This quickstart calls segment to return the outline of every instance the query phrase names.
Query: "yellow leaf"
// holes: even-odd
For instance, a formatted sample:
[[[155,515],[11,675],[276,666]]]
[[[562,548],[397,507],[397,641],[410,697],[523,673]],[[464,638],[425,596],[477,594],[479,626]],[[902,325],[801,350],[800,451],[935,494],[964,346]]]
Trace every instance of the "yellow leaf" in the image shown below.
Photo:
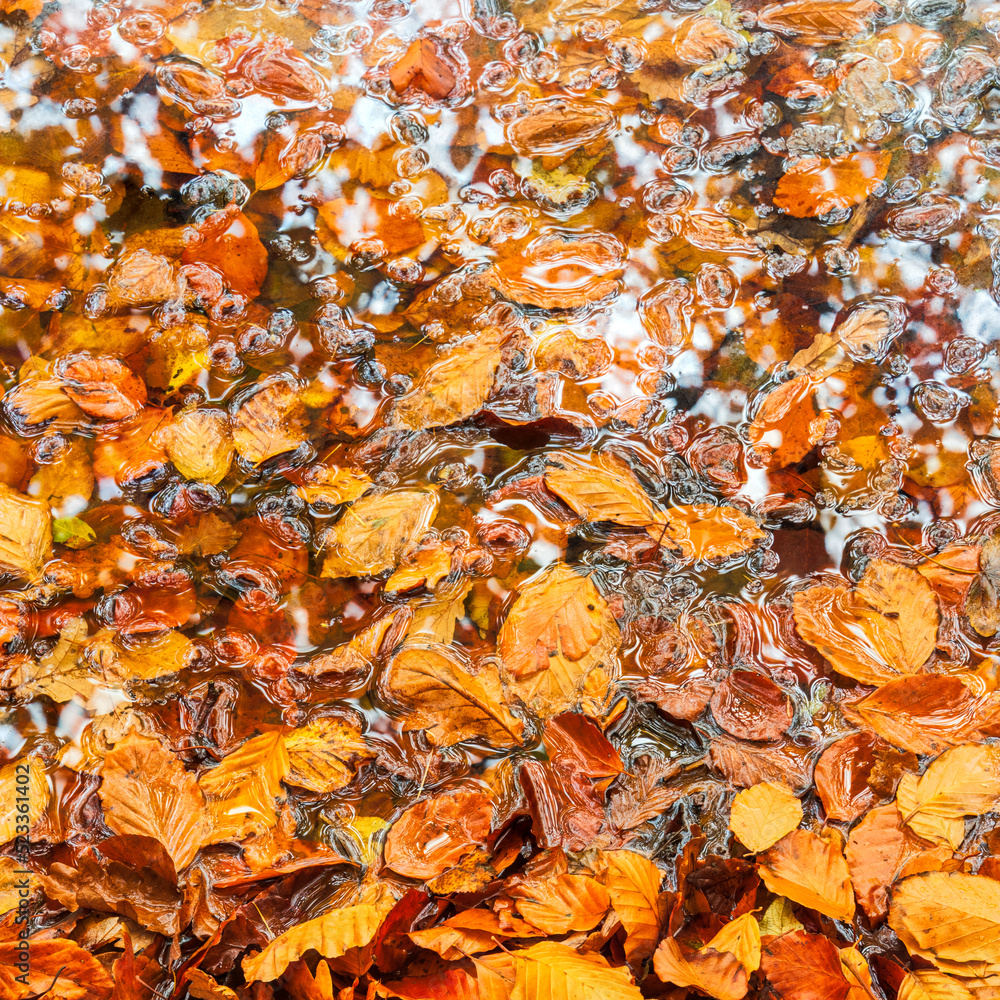
[[[262,833],[276,825],[277,818],[275,799],[282,795],[281,782],[289,773],[290,761],[284,738],[280,732],[270,732],[250,739],[222,760],[220,764],[200,776],[199,785],[208,800],[212,819],[212,828],[207,843],[242,840],[253,833]]]
[[[0,916],[17,909],[21,900],[29,901],[39,887],[39,879],[35,874],[24,869],[20,862],[11,857],[4,856],[0,858]],[[21,891],[27,889],[27,896]]]
[[[975,996],[962,982],[935,969],[922,969],[907,973],[898,991],[897,1000],[975,1000]]]
[[[904,822],[919,836],[936,843],[944,843],[957,850],[965,837],[964,816],[979,815],[993,810],[1000,795],[1000,749],[993,745],[968,744],[948,750],[935,760],[919,778],[910,772],[904,775],[897,788],[897,805]]]
[[[937,600],[928,582],[911,567],[872,559],[863,577],[853,591],[845,587],[815,586],[794,595],[794,617],[798,633],[825,656],[837,672],[866,684],[878,685],[902,675],[912,675],[919,672],[933,652],[937,637],[939,617]]]
[[[248,982],[260,981],[269,982],[279,978],[290,964],[312,950],[325,958],[341,957],[350,949],[367,945],[377,932],[391,906],[391,902],[361,903],[336,910],[296,926],[269,942],[259,954],[244,958],[242,965],[244,975]]]
[[[527,948],[511,952],[515,965],[515,981],[510,1000],[641,1000],[642,995],[626,969],[613,967],[599,955],[582,954],[563,944],[546,941]]]
[[[0,571],[32,580],[38,577],[46,560],[52,555],[52,539],[51,514],[47,503],[27,497],[4,485],[0,485]]]
[[[413,390],[395,403],[392,414],[392,425],[416,429],[448,426],[466,419],[480,410],[492,393],[497,370],[501,361],[501,346],[505,336],[499,329],[490,328],[477,335],[473,342],[460,344],[451,350],[447,356],[429,367],[420,378]]]
[[[626,931],[626,955],[630,963],[648,958],[656,948],[665,914],[659,895],[663,872],[649,859],[628,850],[606,851],[603,856],[608,866],[606,884],[612,904]]]
[[[348,467],[343,468],[333,465],[316,465],[303,470],[301,484],[296,491],[308,503],[323,503],[332,506],[357,500],[372,486],[372,480],[368,475],[356,469]]]
[[[936,871],[912,876],[901,881],[892,890],[888,922],[911,955],[927,959],[944,971],[966,976],[985,976],[1000,973],[1000,882],[984,876],[956,872],[950,873]]]
[[[190,996],[199,1000],[238,1000],[238,995],[231,989],[219,983],[212,977],[198,968],[189,968],[185,975],[185,980]]]
[[[236,452],[250,463],[256,465],[272,457],[294,450],[306,440],[306,411],[296,389],[286,381],[276,381],[260,389],[243,404],[235,415],[232,435]]]
[[[661,941],[653,957],[654,971],[661,980],[682,987],[692,988],[720,1000],[741,1000],[746,995],[748,986],[748,974],[732,952],[721,952],[709,947],[696,951],[689,951],[681,947],[675,938],[668,936]]]
[[[164,445],[166,453],[180,474],[187,479],[217,484],[223,479],[229,470],[234,452],[234,447],[227,414],[222,410],[203,408],[190,408],[175,416],[173,423],[166,428]]]
[[[99,793],[107,825],[117,833],[155,838],[164,846],[179,872],[189,864],[203,843],[207,828],[207,816],[204,796],[194,775],[184,769],[179,761],[155,739],[131,731],[107,754],[102,771],[102,783]]]
[[[523,584],[499,632],[498,647],[505,668],[513,679],[512,687],[522,700],[545,719],[573,707],[583,697],[590,674],[602,668],[613,681],[620,668],[617,658],[621,635],[614,616],[588,576],[578,574],[564,563],[555,563]]]
[[[457,650],[442,644],[406,645],[394,658],[380,682],[379,691],[385,699],[405,713],[403,729],[423,729],[431,745],[446,747],[467,740],[480,740],[496,748],[510,748],[522,745],[524,737],[524,722],[512,714],[504,703],[500,679],[495,667],[484,665],[478,673],[472,673],[462,661]]]
[[[407,641],[444,643],[449,646],[453,639],[457,621],[465,616],[465,604],[472,586],[471,582],[466,578],[460,578],[457,582],[448,584],[432,596],[419,599],[412,604],[414,614],[407,633]]]
[[[333,527],[326,542],[328,552],[320,575],[330,578],[376,575],[388,569],[395,569],[405,552],[430,526],[436,516],[439,500],[436,492],[419,490],[396,490],[379,495],[362,497],[353,504]]]
[[[16,760],[0,768],[0,845],[6,844],[19,836],[27,837],[30,830],[40,818],[48,805],[50,794],[45,768],[37,758],[31,757]]]
[[[89,627],[82,616],[68,619],[61,627],[57,644],[33,666],[25,669],[16,678],[18,694],[27,697],[46,696],[58,703],[64,703],[76,698],[86,705],[97,686],[82,655]]]
[[[748,974],[759,968],[761,960],[761,938],[760,927],[756,918],[752,913],[746,913],[725,924],[722,928],[702,950],[712,950],[722,953],[728,952],[734,955]]]
[[[804,925],[795,918],[792,903],[788,898],[779,896],[769,906],[760,920],[759,925],[759,932],[762,937],[778,937],[784,934],[804,929]]]
[[[788,785],[769,782],[761,782],[737,794],[732,805],[729,828],[746,848],[754,853],[766,850],[800,824],[803,814],[801,803]]]
[[[789,833],[758,859],[758,872],[769,890],[775,894],[785,896],[797,903],[836,919],[850,921],[853,917],[855,909],[854,896],[847,865],[840,847],[809,831],[798,829]]]
[[[370,758],[375,755],[368,747],[360,731],[343,721],[335,718],[320,718],[306,726],[295,730],[285,736],[290,765],[286,783],[321,793],[328,793],[343,787],[352,780],[357,760]]]
[[[171,630],[149,637],[112,637],[107,633],[97,636],[87,644],[87,657],[99,666],[104,680],[109,684],[122,685],[132,681],[150,681],[182,671],[190,662],[194,654],[194,646],[190,638],[175,630]]]

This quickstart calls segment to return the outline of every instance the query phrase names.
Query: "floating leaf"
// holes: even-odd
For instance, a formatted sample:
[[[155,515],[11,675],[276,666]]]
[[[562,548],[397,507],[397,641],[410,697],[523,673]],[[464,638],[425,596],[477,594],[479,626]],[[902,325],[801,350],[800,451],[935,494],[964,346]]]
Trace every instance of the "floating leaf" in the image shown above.
[[[284,738],[289,760],[289,769],[285,782],[319,793],[329,793],[345,786],[352,780],[357,761],[372,757],[373,752],[366,743],[360,731],[352,726],[335,718],[320,718],[306,726],[288,733]]]
[[[265,386],[249,398],[234,415],[232,435],[235,451],[250,463],[256,465],[278,455],[294,450],[305,441],[306,410],[295,388],[284,381],[278,381]]]
[[[43,564],[51,555],[52,534],[50,510],[47,504],[27,497],[0,484],[0,571],[31,579],[40,575]]]

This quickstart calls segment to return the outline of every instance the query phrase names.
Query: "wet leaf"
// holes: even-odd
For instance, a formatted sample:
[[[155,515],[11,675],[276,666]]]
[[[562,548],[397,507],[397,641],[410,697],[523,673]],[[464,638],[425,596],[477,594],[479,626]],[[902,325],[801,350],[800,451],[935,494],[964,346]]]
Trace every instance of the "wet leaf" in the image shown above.
[[[824,655],[838,672],[864,683],[876,684],[919,672],[933,651],[937,635],[939,616],[937,601],[927,581],[908,566],[873,559],[858,585],[852,591],[844,587],[814,586],[794,596],[794,614],[798,633]]]
[[[841,3],[830,0],[787,0],[787,2],[768,5],[759,11],[757,18],[759,24],[766,29],[793,36],[808,44],[817,44],[845,40],[863,31],[868,27],[870,18],[880,12],[880,6],[877,0],[847,0]]]
[[[519,746],[524,741],[524,721],[511,713],[505,703],[499,676],[494,665],[484,665],[474,674],[456,653],[443,644],[405,646],[392,660],[379,686],[386,700],[398,706],[405,714],[404,729],[422,729],[433,745],[445,747],[468,740],[480,740],[496,748]]]
[[[345,786],[352,780],[358,762],[374,756],[359,730],[335,718],[320,718],[306,726],[286,734],[284,740],[289,760],[289,769],[285,782],[319,793],[329,793]]]
[[[327,555],[323,564],[322,577],[372,576],[396,567],[404,554],[430,526],[438,510],[438,498],[436,492],[400,490],[361,498],[354,503],[332,529],[326,545]]]
[[[629,850],[607,851],[604,856],[608,868],[606,884],[611,904],[626,930],[626,954],[630,962],[641,961],[649,957],[656,948],[665,915],[665,908],[660,899],[660,888],[664,873],[649,859]]]
[[[692,987],[719,1000],[742,1000],[747,991],[749,973],[756,969],[760,961],[760,938],[756,919],[748,913],[729,924],[698,951],[685,950],[673,937],[664,938],[654,956],[654,968],[660,980],[684,987]]]
[[[966,597],[965,612],[970,622],[979,634],[990,637],[995,634],[1000,623],[1000,542],[1000,535],[993,534],[982,544],[979,556],[979,573],[973,580]]]
[[[771,847],[800,824],[803,816],[802,804],[787,785],[767,782],[762,782],[738,793],[732,803],[729,828],[751,853],[757,853]]]
[[[52,536],[51,515],[47,504],[27,497],[4,486],[0,486],[0,571],[32,579],[40,574],[43,564],[51,555]]]
[[[444,100],[453,90],[456,83],[456,77],[449,63],[441,57],[436,41],[431,38],[415,39],[401,59],[394,64],[390,72],[390,81],[393,87],[398,93],[402,93],[409,87],[417,88],[436,100]]]
[[[18,1000],[46,995],[61,1000],[111,1000],[113,985],[111,977],[98,960],[73,941],[60,938],[46,940],[29,940],[26,944],[27,952],[26,961],[22,956],[22,943],[14,940],[0,941],[0,989],[4,990],[5,999]]]
[[[27,836],[28,830],[37,823],[49,803],[50,791],[45,769],[37,758],[29,757],[14,761],[0,768],[0,789],[0,843],[6,844],[19,835]]]
[[[165,432],[165,451],[181,475],[188,479],[217,484],[226,476],[232,461],[234,449],[228,418],[223,411],[197,408],[182,411]]]
[[[890,319],[885,310],[874,308],[862,308],[852,312],[828,334],[819,333],[810,347],[797,352],[789,363],[789,370],[816,375],[826,375],[851,368],[855,362],[880,360],[891,341]]]
[[[768,942],[763,949],[761,969],[779,996],[788,1000],[860,1000],[845,977],[840,952],[828,938],[800,930],[785,934]]]
[[[234,415],[232,436],[235,451],[250,463],[256,465],[278,455],[294,450],[305,441],[306,410],[294,388],[283,380],[265,386],[248,399]]]
[[[975,996],[963,982],[932,968],[908,972],[900,987],[897,996],[898,1000],[975,1000]]]
[[[992,745],[965,745],[947,751],[930,764],[923,776],[904,775],[897,790],[897,803],[903,820],[918,836],[933,842],[946,844],[957,850],[965,837],[964,816],[979,815],[992,809],[1000,796],[1000,752]]]
[[[849,921],[853,918],[855,906],[849,871],[841,849],[833,840],[825,840],[808,830],[793,830],[758,858],[758,871],[769,890],[835,919]]]
[[[851,154],[840,160],[801,160],[789,165],[777,186],[774,203],[796,219],[824,215],[834,209],[857,205],[876,190],[887,174],[892,156],[887,152],[873,153],[865,151]]]
[[[544,942],[512,952],[516,976],[512,996],[518,1000],[586,1000],[599,996],[604,1000],[638,1000],[642,995],[625,969],[612,967],[601,956],[581,954],[566,946],[555,942]]]
[[[713,717],[722,728],[738,738],[750,740],[776,740],[789,729],[792,720],[793,710],[786,693],[765,675],[748,670],[733,670],[716,689],[710,700]]]
[[[121,420],[134,416],[141,411],[147,400],[146,386],[120,359],[107,356],[75,358],[59,364],[56,369],[63,380],[65,393],[87,415],[98,419]]]
[[[119,834],[151,837],[163,844],[178,870],[186,868],[202,845],[209,828],[205,799],[194,775],[186,771],[178,760],[155,739],[131,732],[111,749],[104,762],[99,793],[106,825]]]

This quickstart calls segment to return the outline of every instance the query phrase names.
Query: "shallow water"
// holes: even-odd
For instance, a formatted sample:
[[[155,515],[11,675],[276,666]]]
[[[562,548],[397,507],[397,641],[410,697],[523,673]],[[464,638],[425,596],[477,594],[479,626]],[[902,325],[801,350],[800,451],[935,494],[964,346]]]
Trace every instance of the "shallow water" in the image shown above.
[[[234,828],[205,838],[181,886],[191,907],[193,869],[203,885],[195,919],[169,933],[117,908],[163,984],[201,955],[204,969],[242,990],[237,955],[268,940],[249,901],[273,934],[347,901],[357,870],[329,864],[338,851],[399,895],[422,880],[376,862],[387,829],[416,803],[469,793],[493,808],[489,850],[514,841],[522,864],[540,849],[632,848],[671,865],[700,822],[710,854],[729,854],[728,809],[735,789],[778,777],[796,787],[810,822],[851,824],[816,793],[811,770],[826,746],[864,726],[842,709],[896,674],[957,675],[977,697],[992,698],[995,639],[972,626],[964,601],[984,540],[1000,527],[1000,214],[1000,5],[971,0],[737,2],[558,0],[55,3],[11,0],[0,19],[0,450],[4,753],[46,772],[29,842],[6,852],[38,873],[79,860],[112,835],[168,836],[114,817],[104,759],[132,733],[154,741],[212,801],[239,801]],[[855,590],[878,561],[921,571],[935,629],[918,664],[858,624]],[[506,737],[480,719],[464,729],[442,688],[417,696],[414,666],[492,684]],[[122,937],[95,942],[51,892],[32,896],[32,927],[82,942],[110,970]],[[944,733],[939,748],[992,735],[975,703],[930,706],[923,725]],[[820,632],[889,666],[858,676],[832,663],[797,611],[806,591]],[[252,738],[302,739],[290,772],[273,755],[233,762],[226,794],[209,774]],[[597,592],[585,611],[544,630],[545,596],[588,578]],[[871,628],[891,628],[920,602],[911,587]],[[571,757],[590,741],[621,757],[615,769]],[[871,746],[844,748],[847,785]],[[861,783],[861,811],[893,797]],[[469,881],[464,906],[501,891]],[[838,944],[879,934],[860,922]],[[250,930],[223,936],[235,912]],[[167,849],[178,871],[194,856]]]

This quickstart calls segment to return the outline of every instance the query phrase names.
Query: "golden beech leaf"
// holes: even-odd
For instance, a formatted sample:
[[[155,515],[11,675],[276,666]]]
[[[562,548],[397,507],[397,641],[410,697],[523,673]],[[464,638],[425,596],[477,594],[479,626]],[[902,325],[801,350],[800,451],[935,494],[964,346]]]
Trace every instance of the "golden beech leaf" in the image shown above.
[[[745,913],[726,924],[705,947],[721,953],[728,952],[733,954],[748,973],[755,971],[761,964],[761,939],[760,926],[756,917],[751,913]]]
[[[621,642],[621,634],[614,616],[588,576],[578,574],[566,564],[555,563],[522,584],[498,635],[498,647],[504,667],[512,678],[512,687],[519,697],[544,719],[574,707],[585,696],[589,676],[601,669],[613,680],[619,672],[617,652]]]
[[[501,348],[505,335],[498,329],[490,328],[476,336],[473,342],[460,344],[452,349],[446,357],[432,365],[424,372],[411,392],[396,402],[392,414],[392,425],[416,429],[442,427],[461,422],[479,411],[490,397],[494,386],[496,372],[501,362]]]
[[[200,776],[198,783],[208,802],[212,821],[207,843],[242,840],[254,833],[264,833],[277,823],[275,799],[282,795],[281,783],[289,774],[290,762],[284,736],[279,732],[270,732],[251,738],[217,765]]]
[[[893,887],[889,912],[889,924],[912,956],[927,959],[943,971],[966,976],[996,975],[1000,970],[1000,882],[985,876],[962,873],[933,871],[905,878]]]
[[[25,496],[6,486],[0,485],[0,571],[33,580],[41,574],[42,567],[52,553],[52,519],[48,504]]]
[[[866,684],[877,685],[903,675],[918,674],[933,651],[937,637],[939,618],[937,600],[928,582],[911,567],[876,559],[871,561],[861,580],[853,590],[840,586],[815,586],[794,595],[794,618],[799,635],[823,654],[837,672]]]
[[[410,933],[409,937],[418,946],[435,952],[448,961],[456,961],[468,955],[495,949],[498,943],[512,937],[521,938],[539,936],[542,932],[525,922],[512,917],[506,917],[502,925],[497,914],[493,910],[473,909],[463,911],[435,926]]]
[[[766,850],[798,826],[803,816],[802,804],[788,785],[769,782],[762,782],[738,793],[732,804],[729,828],[746,848],[754,853]]]
[[[764,457],[768,468],[777,469],[799,462],[810,452],[817,442],[810,427],[818,412],[814,400],[817,380],[809,375],[800,375],[771,389],[757,409],[749,430],[749,438],[756,451]]]
[[[513,889],[509,893],[516,901],[517,908],[524,920],[548,935],[561,935],[573,930],[590,930],[603,919],[610,905],[608,889],[594,878],[585,875],[563,874],[551,878],[532,880]]]
[[[437,876],[485,843],[491,826],[493,804],[489,796],[479,789],[464,789],[453,793],[441,794],[417,803],[406,810],[392,826],[386,839],[384,853],[386,865],[397,873],[412,878],[429,879]]]
[[[284,738],[290,764],[286,782],[319,793],[328,793],[344,787],[352,780],[357,761],[371,758],[375,754],[367,745],[361,731],[337,718],[321,718],[287,734]]]
[[[603,857],[608,866],[606,884],[612,905],[626,931],[626,955],[630,963],[644,960],[652,954],[658,941],[665,916],[665,908],[660,899],[660,888],[664,873],[649,859],[628,850],[605,851]]]
[[[897,1000],[976,1000],[975,995],[963,982],[937,970],[931,969],[922,969],[907,973],[897,992]]]
[[[759,921],[759,932],[762,938],[777,937],[799,930],[804,930],[804,925],[794,916],[794,905],[788,898],[779,896],[768,907]]]
[[[204,842],[208,827],[205,798],[194,775],[186,770],[178,760],[156,740],[132,731],[120,740],[107,755],[102,770],[102,782],[99,792],[106,824],[117,833],[155,838],[164,846],[179,871],[188,865]]]
[[[911,773],[904,775],[897,789],[897,805],[904,822],[918,836],[935,843],[945,844],[957,850],[965,837],[964,816],[979,815],[991,811],[1000,799],[1000,748],[994,745],[969,744],[948,750],[931,763],[923,775],[919,777]]]
[[[0,844],[7,844],[20,834],[25,836],[43,814],[49,802],[50,792],[45,768],[37,758],[29,757],[13,761],[0,769]]]
[[[456,84],[455,74],[449,63],[439,52],[438,44],[434,38],[418,38],[413,41],[400,60],[392,66],[389,76],[393,89],[401,94],[411,87],[417,88],[436,100],[443,100],[451,93]]]
[[[641,1000],[642,995],[626,969],[611,966],[602,956],[591,954],[582,954],[563,944],[546,941],[510,953],[514,960],[516,979],[510,1000]]]
[[[306,440],[306,409],[299,396],[297,389],[285,381],[276,381],[263,387],[248,399],[235,414],[232,435],[235,451],[248,462],[257,465],[272,457],[294,450]]]
[[[393,658],[378,685],[382,697],[405,713],[403,729],[424,729],[431,745],[446,747],[467,740],[480,740],[497,749],[520,746],[524,740],[525,726],[523,721],[512,714],[504,703],[500,679],[495,666],[486,663],[474,674],[461,659],[458,651],[444,644],[407,644]]]
[[[85,619],[81,616],[67,619],[60,629],[58,643],[34,665],[18,672],[15,681],[19,696],[33,697],[43,695],[58,703],[65,703],[76,698],[85,704],[89,701],[96,687],[96,681],[82,655],[87,639],[88,625]]]
[[[166,453],[180,474],[187,479],[217,484],[225,477],[231,466],[234,450],[228,415],[222,409],[192,408],[183,411],[174,418],[173,422],[164,432],[164,445]]]
[[[841,849],[837,844],[822,838],[810,831],[798,829],[791,832],[758,858],[758,872],[770,891],[838,920],[850,921],[854,917],[855,905],[849,871]]]
[[[310,951],[315,951],[322,957],[330,959],[342,956],[351,949],[365,946],[373,939],[392,905],[391,902],[366,902],[338,909],[293,927],[268,943],[260,953],[243,959],[242,968],[247,981],[271,982],[279,978],[290,964]]]
[[[197,1000],[238,1000],[238,995],[231,989],[221,984],[215,979],[200,969],[192,968],[186,972],[186,984],[190,995]]]
[[[824,215],[835,208],[854,206],[865,200],[886,177],[891,159],[891,152],[858,151],[838,160],[803,158],[789,165],[779,181],[775,192],[774,204],[796,218],[806,218]]]
[[[587,461],[567,452],[554,452],[549,457],[549,464],[544,477],[546,486],[569,505],[578,516],[593,521],[610,521],[627,526],[646,527],[656,520],[658,512],[632,471],[624,460],[613,454],[597,454]]]
[[[327,553],[321,575],[327,578],[374,576],[388,569],[395,569],[408,548],[429,528],[437,513],[439,500],[436,492],[421,490],[395,490],[379,495],[362,497],[353,504],[333,527],[326,542]]]
[[[357,500],[372,486],[372,479],[360,470],[349,467],[342,468],[335,465],[314,465],[303,470],[297,492],[308,503],[323,503],[332,506]]]
[[[1,856],[0,861],[0,916],[17,909],[21,900],[26,898],[30,901],[40,887],[40,881],[38,876],[31,872],[27,873],[20,862],[9,856]],[[28,890],[26,894],[21,890]]]

